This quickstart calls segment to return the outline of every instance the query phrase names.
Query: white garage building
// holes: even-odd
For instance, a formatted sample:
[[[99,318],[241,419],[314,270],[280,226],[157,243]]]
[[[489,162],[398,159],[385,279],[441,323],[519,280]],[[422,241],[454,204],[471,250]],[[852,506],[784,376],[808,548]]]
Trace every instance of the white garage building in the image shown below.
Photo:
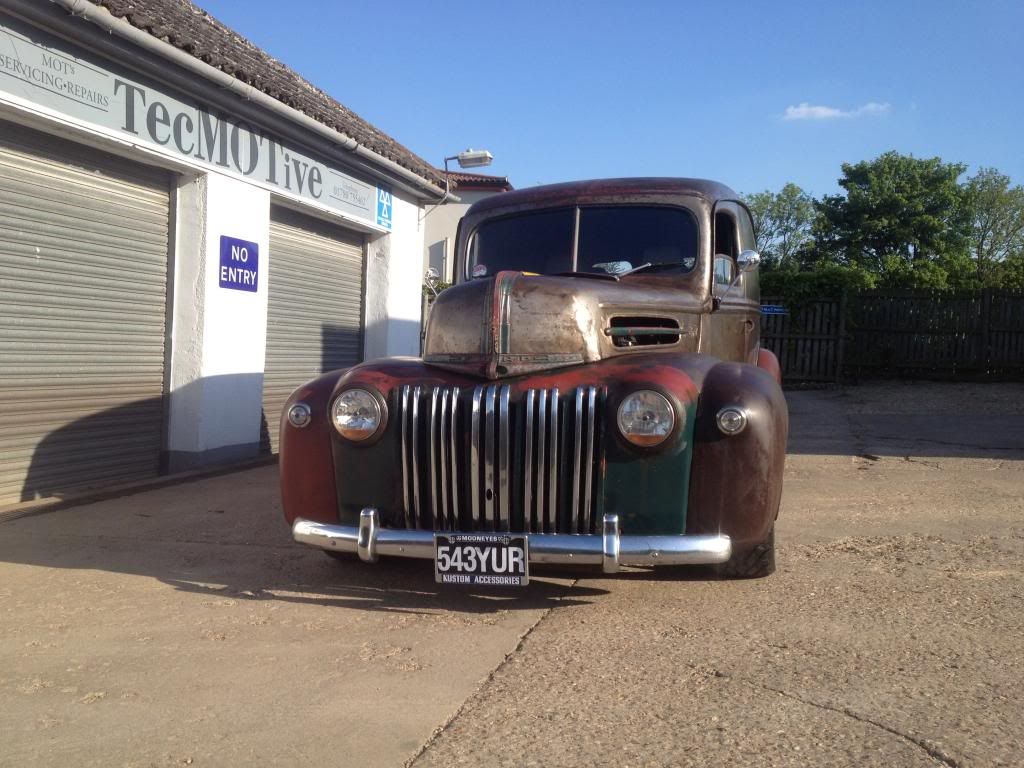
[[[431,166],[186,0],[5,0],[0,10],[0,507],[48,497],[63,497],[195,467],[242,460],[275,450],[280,407],[292,388],[320,372],[375,357],[418,353],[422,252],[421,210],[443,198],[443,180]]]

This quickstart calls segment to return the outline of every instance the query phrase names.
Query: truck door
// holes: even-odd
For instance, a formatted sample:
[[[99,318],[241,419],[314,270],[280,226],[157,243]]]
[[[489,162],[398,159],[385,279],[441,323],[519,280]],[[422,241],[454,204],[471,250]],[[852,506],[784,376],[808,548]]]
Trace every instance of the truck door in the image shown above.
[[[730,292],[729,286],[738,274],[737,258],[742,251],[754,249],[753,230],[749,214],[743,206],[733,202],[718,202],[713,210],[713,264],[711,293],[719,307],[709,316],[706,352],[722,359],[739,362],[755,362],[759,338],[760,306],[757,270],[740,275],[737,283]]]

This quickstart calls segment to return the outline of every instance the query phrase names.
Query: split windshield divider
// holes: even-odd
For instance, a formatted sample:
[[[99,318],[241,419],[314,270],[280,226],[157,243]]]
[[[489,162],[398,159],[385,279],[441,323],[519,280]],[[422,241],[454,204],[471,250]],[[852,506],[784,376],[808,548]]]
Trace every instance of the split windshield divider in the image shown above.
[[[574,227],[572,243],[571,268],[572,273],[578,273],[578,259],[579,237],[581,213],[580,206],[576,205],[574,209]]]

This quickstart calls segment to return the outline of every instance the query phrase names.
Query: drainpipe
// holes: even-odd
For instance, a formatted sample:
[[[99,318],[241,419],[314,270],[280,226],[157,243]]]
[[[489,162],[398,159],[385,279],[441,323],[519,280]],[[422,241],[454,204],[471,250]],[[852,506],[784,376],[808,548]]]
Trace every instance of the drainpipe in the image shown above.
[[[132,25],[126,20],[113,16],[109,11],[84,0],[50,0],[72,16],[80,17],[119,37],[212,82],[217,86],[305,128],[406,182],[429,198],[443,198],[447,191],[394,161],[359,144],[354,138],[329,127],[265,94],[253,87]]]

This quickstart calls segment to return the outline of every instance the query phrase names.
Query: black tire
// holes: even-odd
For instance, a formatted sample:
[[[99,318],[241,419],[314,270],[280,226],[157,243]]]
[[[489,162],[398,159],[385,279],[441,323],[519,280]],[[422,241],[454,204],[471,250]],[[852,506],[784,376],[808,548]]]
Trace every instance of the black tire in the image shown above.
[[[735,579],[745,579],[762,578],[772,574],[776,569],[775,556],[774,525],[763,542],[751,547],[735,552],[728,561],[717,566],[716,573],[720,578]]]

